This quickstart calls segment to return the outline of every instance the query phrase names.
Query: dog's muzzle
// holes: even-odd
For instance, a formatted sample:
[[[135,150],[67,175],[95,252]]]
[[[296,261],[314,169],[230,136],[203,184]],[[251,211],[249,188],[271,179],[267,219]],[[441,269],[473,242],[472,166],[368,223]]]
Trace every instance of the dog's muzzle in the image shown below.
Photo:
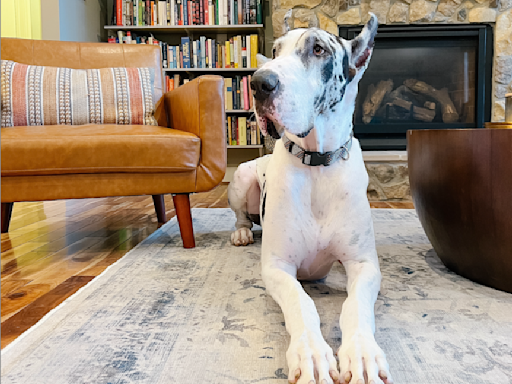
[[[254,97],[258,102],[263,103],[267,101],[273,97],[276,93],[279,87],[279,80],[278,75],[274,72],[270,70],[266,69],[262,69],[255,72],[252,78],[250,85],[254,95]]]

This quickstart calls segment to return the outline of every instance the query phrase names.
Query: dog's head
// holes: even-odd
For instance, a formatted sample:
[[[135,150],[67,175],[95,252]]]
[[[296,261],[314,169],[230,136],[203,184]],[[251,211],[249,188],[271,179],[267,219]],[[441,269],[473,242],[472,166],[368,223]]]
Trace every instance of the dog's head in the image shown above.
[[[314,127],[318,117],[333,113],[347,103],[352,103],[352,111],[357,93],[358,83],[368,64],[372,52],[378,24],[376,16],[371,13],[371,18],[358,36],[352,40],[348,41],[317,28],[291,30],[274,42],[273,49],[273,59],[267,59],[260,55],[258,59],[261,66],[252,77],[251,86],[255,102],[255,109],[259,125],[263,133],[278,138],[286,131],[299,137],[305,137]]]

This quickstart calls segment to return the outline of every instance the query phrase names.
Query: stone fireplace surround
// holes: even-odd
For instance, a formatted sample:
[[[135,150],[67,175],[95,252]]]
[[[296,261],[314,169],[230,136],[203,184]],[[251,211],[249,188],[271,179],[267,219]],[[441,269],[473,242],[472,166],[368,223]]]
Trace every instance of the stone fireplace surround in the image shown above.
[[[317,27],[324,29],[338,36],[338,26],[362,25],[369,19],[368,12],[372,12],[377,15],[380,24],[394,25],[419,24],[453,24],[490,23],[494,30],[494,47],[492,105],[492,122],[504,121],[505,94],[512,91],[512,0],[341,0],[272,0],[272,19],[274,39],[284,34],[284,15],[290,9],[294,9],[289,24],[292,28]],[[389,151],[369,152],[364,153],[365,162],[370,179],[368,190],[368,198],[372,201],[411,200],[408,176],[406,152]]]

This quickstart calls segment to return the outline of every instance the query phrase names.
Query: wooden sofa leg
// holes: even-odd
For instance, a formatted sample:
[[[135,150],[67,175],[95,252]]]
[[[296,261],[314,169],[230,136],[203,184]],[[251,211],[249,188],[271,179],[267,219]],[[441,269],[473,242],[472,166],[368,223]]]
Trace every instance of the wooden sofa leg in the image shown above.
[[[165,201],[164,196],[165,195],[162,194],[158,195],[152,195],[153,200],[157,217],[158,223],[165,223],[166,221],[166,216]]]
[[[1,203],[1,233],[7,233],[9,229],[9,226],[11,218],[13,206],[14,203]]]
[[[195,248],[195,241],[194,237],[193,228],[190,205],[189,194],[177,194],[173,196],[173,201],[177,216],[184,248]]]

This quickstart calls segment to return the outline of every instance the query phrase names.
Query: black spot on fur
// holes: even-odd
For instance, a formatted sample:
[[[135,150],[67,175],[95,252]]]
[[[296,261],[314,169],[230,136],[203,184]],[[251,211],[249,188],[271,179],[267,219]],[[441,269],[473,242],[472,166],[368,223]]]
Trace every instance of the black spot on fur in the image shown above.
[[[332,77],[333,71],[333,60],[332,55],[324,64],[322,67],[321,72],[321,77],[322,81],[324,84],[328,82]]]
[[[263,197],[262,208],[262,215],[261,219],[263,220],[265,216],[265,212],[266,200],[266,191]]]

